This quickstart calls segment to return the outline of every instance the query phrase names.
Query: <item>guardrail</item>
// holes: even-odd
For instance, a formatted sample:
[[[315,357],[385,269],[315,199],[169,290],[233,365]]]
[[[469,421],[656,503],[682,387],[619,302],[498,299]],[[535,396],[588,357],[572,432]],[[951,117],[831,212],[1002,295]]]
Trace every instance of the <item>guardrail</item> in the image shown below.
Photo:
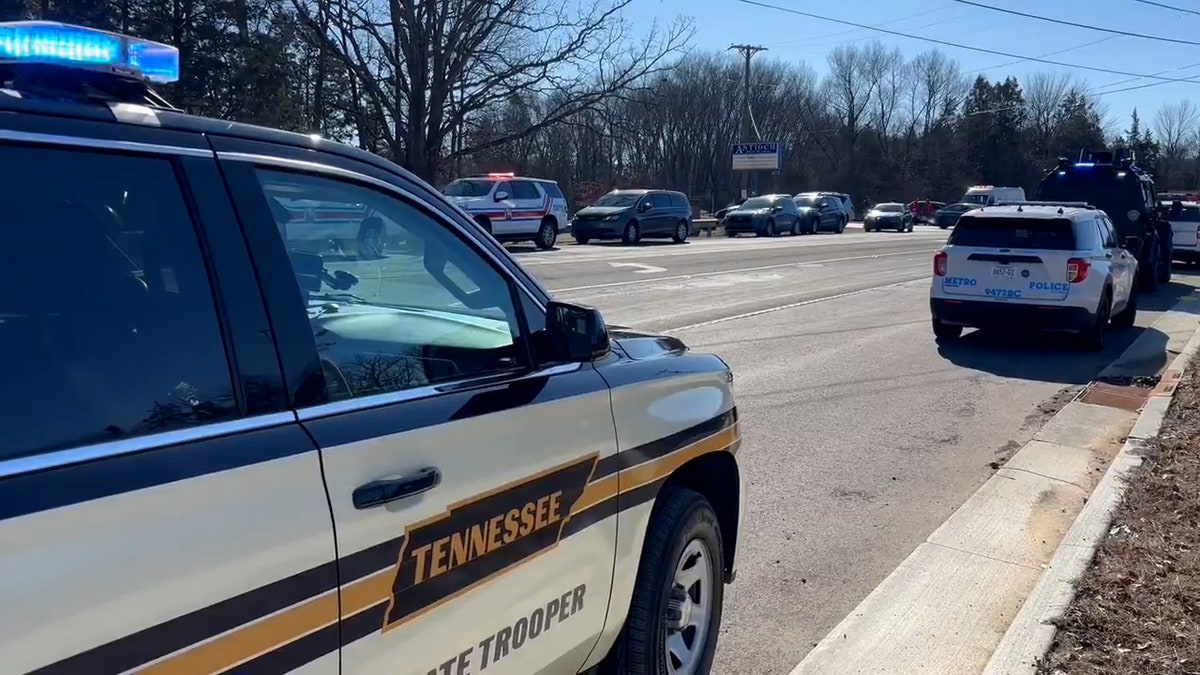
[[[720,227],[719,221],[714,218],[699,218],[692,221],[692,236],[697,236],[702,235],[712,237]]]

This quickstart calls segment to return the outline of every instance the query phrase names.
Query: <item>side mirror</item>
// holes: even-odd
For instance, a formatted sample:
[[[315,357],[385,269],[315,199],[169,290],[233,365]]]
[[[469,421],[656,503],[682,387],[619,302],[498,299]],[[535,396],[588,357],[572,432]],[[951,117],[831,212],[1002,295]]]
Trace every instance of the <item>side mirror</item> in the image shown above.
[[[649,201],[644,201],[639,203],[638,208],[638,212],[644,212],[650,210],[652,206]]]
[[[547,304],[546,329],[548,346],[555,360],[575,363],[590,362],[607,354],[610,350],[610,342],[607,327],[599,311],[592,307],[552,301]]]
[[[1139,253],[1143,245],[1143,242],[1141,238],[1136,236],[1128,236],[1123,241],[1123,248],[1130,252],[1135,254]]]
[[[494,193],[494,200],[498,202],[503,201],[509,199],[509,192],[501,190]]]

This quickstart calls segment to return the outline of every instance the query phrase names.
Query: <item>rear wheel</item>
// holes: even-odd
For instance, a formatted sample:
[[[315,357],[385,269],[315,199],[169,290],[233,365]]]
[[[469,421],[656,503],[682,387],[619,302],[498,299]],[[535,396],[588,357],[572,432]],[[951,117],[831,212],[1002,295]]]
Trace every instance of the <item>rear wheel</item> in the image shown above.
[[[590,238],[583,235],[573,235],[574,240],[579,244],[584,245],[590,242]]]
[[[790,235],[794,236],[798,236],[801,234],[801,230],[800,221],[798,217],[792,221],[791,227],[789,231]]]
[[[690,233],[690,228],[686,221],[680,221],[676,227],[672,239],[676,243],[683,243],[687,240]]]
[[[555,220],[550,217],[545,217],[541,223],[535,241],[535,245],[542,250],[549,250],[554,248],[557,240],[557,228]]]
[[[961,335],[963,331],[963,327],[944,323],[935,318],[932,321],[932,329],[936,340],[941,341],[950,341],[958,339]]]
[[[1138,294],[1132,291],[1124,309],[1120,312],[1114,315],[1111,322],[1113,327],[1124,328],[1132,327],[1136,321],[1138,306]]]
[[[628,616],[617,641],[598,670],[606,675],[699,675],[708,673],[712,668],[723,604],[723,543],[715,512],[706,498],[693,490],[667,488],[658,498],[659,504],[647,530]]]
[[[1081,347],[1090,351],[1098,351],[1103,350],[1111,316],[1111,295],[1106,291],[1097,309],[1094,323],[1088,328],[1080,332],[1079,341]]]
[[[729,238],[734,238],[738,235],[737,234],[736,232],[728,231],[728,230],[725,232],[725,236]]]
[[[836,233],[839,234],[843,233],[846,228],[848,224],[848,217],[843,217],[840,222],[836,230]]]

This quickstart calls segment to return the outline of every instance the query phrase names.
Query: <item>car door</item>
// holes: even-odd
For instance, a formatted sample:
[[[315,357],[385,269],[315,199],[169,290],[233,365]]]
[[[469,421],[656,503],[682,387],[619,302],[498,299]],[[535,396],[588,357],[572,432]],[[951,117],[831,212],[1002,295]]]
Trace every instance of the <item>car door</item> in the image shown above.
[[[651,195],[652,208],[651,213],[654,233],[659,235],[672,234],[675,228],[678,211],[673,205],[669,194],[662,192],[658,192]]]
[[[821,228],[829,230],[836,229],[840,214],[840,208],[834,205],[832,198],[822,197],[820,202],[819,215],[821,222]]]
[[[512,191],[513,211],[511,217],[514,227],[518,231],[532,234],[537,232],[543,218],[550,213],[550,200],[532,180],[512,180],[509,185]]]
[[[1123,307],[1132,293],[1136,292],[1134,288],[1133,258],[1121,245],[1111,221],[1105,216],[1101,215],[1097,220],[1097,224],[1100,229],[1105,258],[1111,267],[1114,280],[1114,307]]]
[[[337,654],[311,654],[313,640],[328,640],[337,623],[334,540],[316,446],[287,409],[284,382],[256,281],[211,149],[203,138],[148,128],[56,120],[61,136],[23,132],[21,116],[10,116],[0,134],[0,197],[5,205],[0,230],[0,365],[9,383],[0,393],[5,422],[0,454],[0,608],[0,673],[223,672],[238,666],[251,670],[287,668],[314,675],[338,674]]]
[[[491,221],[493,234],[499,237],[512,236],[520,233],[520,228],[513,215],[519,213],[519,207],[513,192],[513,186],[511,181],[503,181],[496,184],[491,194],[494,204],[490,208],[504,213],[499,218],[493,217]]]
[[[350,169],[232,156],[227,163],[240,210],[258,234],[254,251],[268,291],[270,315],[288,332],[286,360],[303,362],[321,401],[298,409],[299,418],[320,448],[337,541],[341,616],[340,641],[343,672],[359,674],[495,673],[576,672],[603,629],[615,555],[616,519],[608,483],[588,484],[598,463],[611,464],[617,445],[607,385],[592,365],[540,363],[533,346],[545,323],[544,309],[469,228],[396,184]],[[267,218],[272,200],[295,193],[367,205],[376,216],[399,226],[418,254],[381,260],[305,260],[284,252]]]

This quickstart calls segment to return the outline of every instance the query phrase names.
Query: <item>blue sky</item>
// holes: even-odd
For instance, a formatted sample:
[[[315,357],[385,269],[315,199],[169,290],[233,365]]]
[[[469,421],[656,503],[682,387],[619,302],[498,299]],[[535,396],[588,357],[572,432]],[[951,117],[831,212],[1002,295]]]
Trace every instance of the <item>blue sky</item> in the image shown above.
[[[1178,78],[1197,78],[1195,83],[1165,82],[1152,87],[1102,96],[1111,130],[1127,128],[1130,113],[1136,106],[1144,123],[1150,123],[1160,104],[1191,98],[1200,102],[1200,47],[1115,35],[1009,15],[948,0],[766,0],[762,2],[913,35],[917,39],[888,35],[729,0],[633,0],[625,15],[639,26],[685,16],[695,19],[694,49],[723,49],[733,42],[763,45],[770,50],[755,57],[807,63],[822,75],[826,72],[825,54],[838,44],[866,44],[875,38],[911,57],[934,46],[959,62],[963,70],[993,78],[1042,72],[1067,72],[1098,91],[1150,84],[1156,81],[1028,62],[1014,63],[1015,59],[932,44],[920,38],[940,39],[1014,54],[1133,73]],[[1037,15],[1125,31],[1200,42],[1200,15],[1183,13],[1128,0],[976,0],[981,3]],[[1200,10],[1198,0],[1160,0],[1166,4]]]

